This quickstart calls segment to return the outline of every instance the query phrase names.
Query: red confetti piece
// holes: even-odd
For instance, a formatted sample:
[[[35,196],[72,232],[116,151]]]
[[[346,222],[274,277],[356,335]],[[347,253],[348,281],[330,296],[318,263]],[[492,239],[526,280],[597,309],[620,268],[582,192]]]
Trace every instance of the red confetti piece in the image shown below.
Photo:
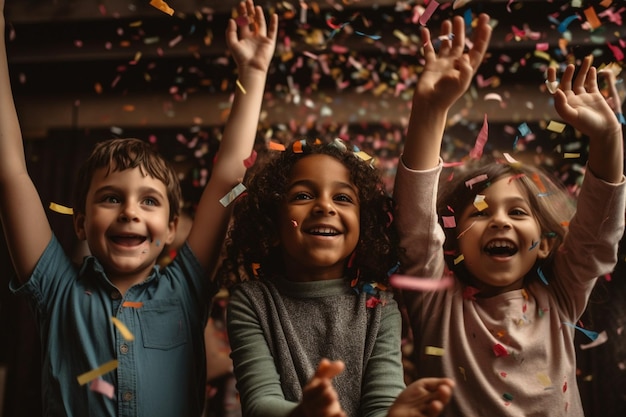
[[[505,357],[509,355],[509,354],[506,348],[502,345],[498,343],[493,346],[493,351],[496,357]]]

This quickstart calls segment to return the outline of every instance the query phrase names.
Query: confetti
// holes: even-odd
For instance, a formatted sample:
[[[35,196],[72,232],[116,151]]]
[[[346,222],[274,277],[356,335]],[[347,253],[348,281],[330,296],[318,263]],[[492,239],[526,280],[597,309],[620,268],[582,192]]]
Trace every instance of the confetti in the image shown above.
[[[566,125],[562,123],[554,121],[550,121],[546,129],[557,133],[561,133],[565,130]]]
[[[77,378],[79,384],[84,385],[93,380],[109,372],[110,372],[118,367],[118,360],[112,360],[97,368],[80,375]]]
[[[443,348],[431,346],[425,346],[425,354],[431,356],[443,356],[445,351],[444,350]]]
[[[581,344],[580,347],[583,351],[584,350],[591,348],[596,347],[608,341],[608,336],[606,332],[607,331],[602,331],[597,335],[596,339],[589,343],[585,344]]]
[[[475,196],[475,198],[473,204],[479,211],[482,211],[489,207],[485,200],[486,195],[481,195],[479,194]]]
[[[162,0],[151,0],[149,4],[154,7],[163,12],[171,16],[174,14],[174,10],[165,2]]]
[[[115,326],[120,332],[123,338],[128,341],[134,341],[134,336],[126,326],[125,324],[115,317],[111,317],[111,320]]]
[[[225,207],[229,205],[246,190],[246,187],[241,183],[239,183],[224,196],[218,201]]]
[[[55,212],[62,214],[69,215],[73,215],[73,209],[53,202],[50,202],[49,207],[49,209]]]
[[[442,290],[451,287],[453,283],[453,278],[450,276],[445,276],[440,279],[421,278],[403,275],[392,275],[389,279],[391,286],[396,288],[417,291],[433,291]]]
[[[465,184],[469,189],[472,189],[475,184],[488,180],[488,176],[485,174],[481,174],[471,179],[466,181]]]
[[[108,382],[100,378],[97,378],[92,381],[89,386],[89,390],[100,393],[111,399],[114,397],[115,387]]]

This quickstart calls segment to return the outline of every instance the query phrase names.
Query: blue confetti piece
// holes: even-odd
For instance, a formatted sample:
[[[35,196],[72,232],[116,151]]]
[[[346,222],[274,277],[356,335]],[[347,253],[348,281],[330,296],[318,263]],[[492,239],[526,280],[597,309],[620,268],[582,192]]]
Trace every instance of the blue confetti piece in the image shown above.
[[[579,19],[579,15],[572,15],[563,20],[558,26],[558,30],[560,33],[564,33],[567,29],[567,28],[572,21]]]
[[[539,240],[536,242],[532,242],[532,244],[529,249],[529,251],[534,249],[538,245],[540,241]]]
[[[548,281],[543,273],[543,272],[540,267],[538,268],[537,269],[537,273],[540,278],[545,285],[549,285]]]
[[[394,266],[387,272],[387,276],[391,276],[392,275],[398,270],[400,266],[400,262],[399,262]]]
[[[599,334],[597,332],[585,329],[568,322],[563,322],[563,324],[567,325],[576,329],[580,331],[588,337],[593,341],[594,341],[598,338]]]
[[[374,40],[378,40],[381,39],[381,36],[377,35],[370,35],[362,32],[356,31],[355,30],[355,34],[362,36],[367,37]]]
[[[626,125],[626,120],[623,114],[624,113],[617,113],[617,117],[619,122],[622,124]]]
[[[518,129],[521,135],[524,136],[528,135],[528,134],[532,133],[532,132],[528,125],[524,122],[518,126]]]

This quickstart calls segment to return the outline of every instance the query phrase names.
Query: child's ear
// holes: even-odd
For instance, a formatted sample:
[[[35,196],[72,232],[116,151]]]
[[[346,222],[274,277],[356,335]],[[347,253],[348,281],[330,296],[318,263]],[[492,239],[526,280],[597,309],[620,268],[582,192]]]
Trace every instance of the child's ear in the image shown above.
[[[555,241],[553,238],[550,238],[542,237],[538,247],[538,258],[542,259],[546,259],[550,254],[553,248]]]
[[[82,241],[87,239],[86,238],[86,233],[84,224],[85,222],[85,217],[84,213],[76,213],[75,211],[73,218],[74,228],[77,238]]]
[[[165,244],[169,245],[169,244],[173,243],[176,237],[176,234],[178,226],[179,217],[177,215],[173,220],[169,222],[168,227],[168,231]]]

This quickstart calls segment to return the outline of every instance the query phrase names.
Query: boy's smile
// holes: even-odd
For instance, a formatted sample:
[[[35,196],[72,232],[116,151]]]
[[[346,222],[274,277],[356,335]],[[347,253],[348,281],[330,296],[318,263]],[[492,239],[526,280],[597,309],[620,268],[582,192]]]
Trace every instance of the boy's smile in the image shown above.
[[[513,289],[521,288],[524,276],[532,269],[539,258],[545,258],[549,252],[548,241],[542,237],[542,232],[525,195],[512,177],[507,177],[494,181],[482,194],[488,206],[482,210],[473,205],[466,208],[462,214],[457,228],[459,248],[466,267],[476,281],[475,285],[486,294],[493,295]]]
[[[341,278],[344,272],[345,261],[354,250],[358,242],[360,231],[360,207],[357,190],[351,181],[348,169],[339,160],[327,155],[309,155],[297,162],[293,168],[287,191],[281,206],[281,212],[278,218],[278,227],[284,254],[288,277],[292,279],[315,280]]]
[[[86,239],[91,252],[103,266],[110,280],[117,286],[125,289],[146,279],[155,263],[165,244],[171,243],[175,235],[176,222],[169,222],[169,205],[165,183],[149,176],[144,176],[139,168],[135,168],[107,173],[106,167],[95,171],[87,196],[85,213],[77,213],[75,221],[77,234],[80,239]]]

